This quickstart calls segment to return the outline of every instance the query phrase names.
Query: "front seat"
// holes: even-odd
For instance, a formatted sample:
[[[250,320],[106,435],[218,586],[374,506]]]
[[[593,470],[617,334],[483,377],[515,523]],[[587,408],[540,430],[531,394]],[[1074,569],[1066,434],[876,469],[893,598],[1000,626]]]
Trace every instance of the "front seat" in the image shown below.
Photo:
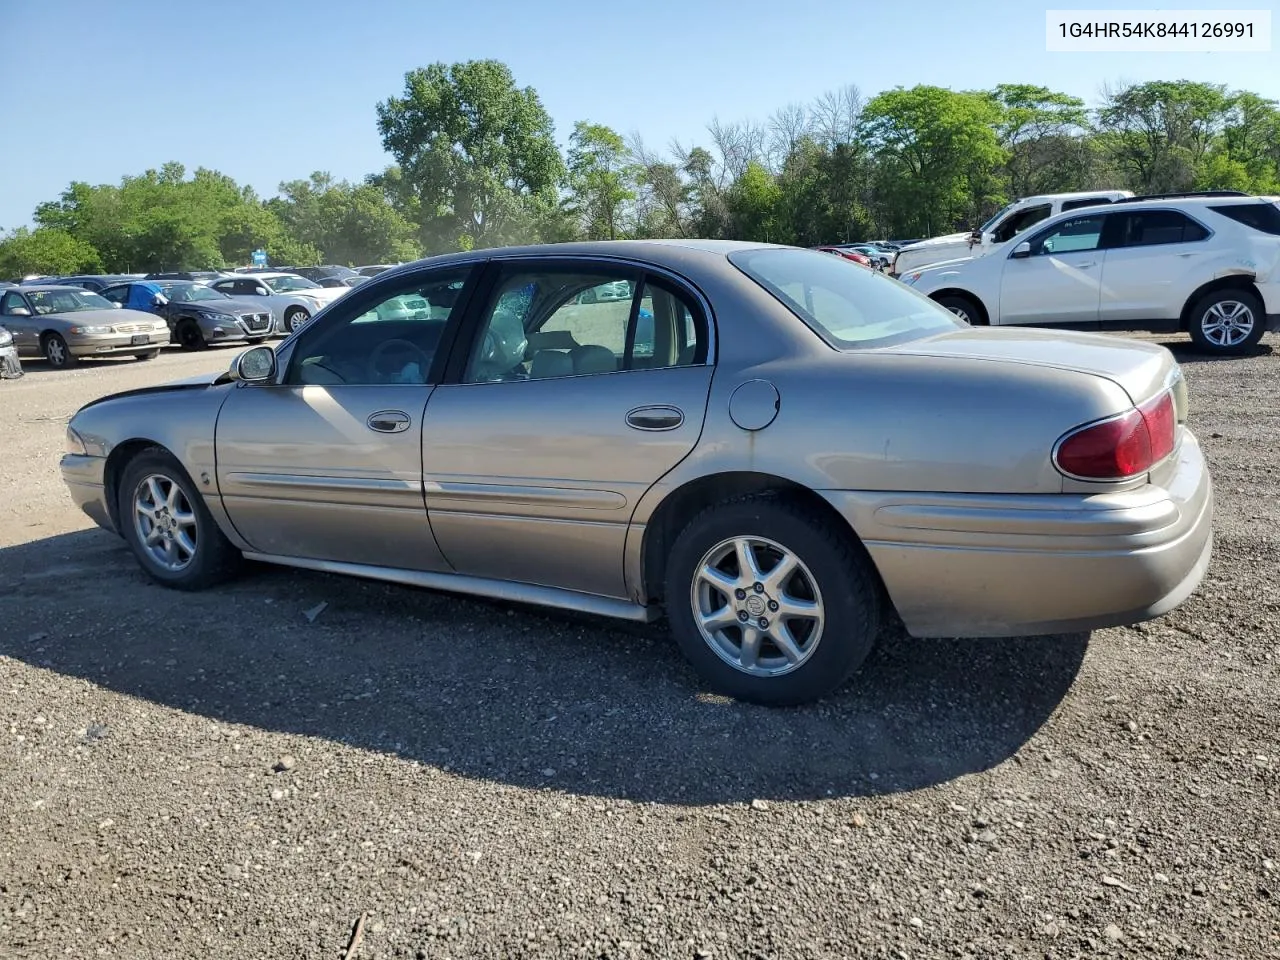
[[[613,372],[617,370],[617,358],[609,348],[599,345],[583,345],[572,350],[571,355],[575,375],[592,374],[608,372]]]
[[[551,349],[544,349],[536,352],[531,361],[529,373],[530,379],[542,379],[572,376],[575,372],[573,361],[567,352]]]

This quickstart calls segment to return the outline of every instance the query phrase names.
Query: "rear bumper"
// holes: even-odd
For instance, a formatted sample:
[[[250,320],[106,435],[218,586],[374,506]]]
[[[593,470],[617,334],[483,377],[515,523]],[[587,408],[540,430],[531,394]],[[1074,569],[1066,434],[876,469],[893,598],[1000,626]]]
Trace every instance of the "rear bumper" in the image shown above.
[[[1148,485],[1126,493],[1080,496],[931,495],[825,491],[823,495],[846,517],[863,540],[908,631],[914,636],[979,637],[1016,636],[1077,632],[1138,622],[1162,615],[1183,602],[1201,583],[1212,553],[1213,486],[1197,441],[1188,430],[1179,449],[1177,466],[1165,486]]]

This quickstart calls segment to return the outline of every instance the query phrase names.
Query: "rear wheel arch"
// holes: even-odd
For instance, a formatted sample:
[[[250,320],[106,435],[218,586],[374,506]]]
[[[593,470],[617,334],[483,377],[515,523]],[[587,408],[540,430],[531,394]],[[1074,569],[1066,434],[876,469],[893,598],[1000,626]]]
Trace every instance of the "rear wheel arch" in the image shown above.
[[[985,326],[990,324],[990,315],[985,305],[979,297],[969,291],[959,288],[944,288],[929,294],[929,298],[937,302],[949,297],[965,300],[975,309],[973,324]]]
[[[1182,308],[1179,320],[1179,330],[1188,332],[1193,309],[1206,295],[1222,290],[1239,289],[1250,293],[1262,303],[1263,299],[1256,285],[1254,274],[1234,274],[1217,278],[1200,286],[1189,295]]]
[[[776,475],[747,471],[738,471],[708,475],[689,481],[671,492],[657,506],[645,527],[641,550],[642,591],[645,602],[662,602],[667,563],[673,544],[690,522],[707,508],[753,497],[771,497],[802,505],[831,523],[858,551],[866,552],[861,540],[846,519],[822,496],[803,485]],[[882,598],[888,600],[877,570],[876,575]],[[876,569],[868,556],[871,568]]]

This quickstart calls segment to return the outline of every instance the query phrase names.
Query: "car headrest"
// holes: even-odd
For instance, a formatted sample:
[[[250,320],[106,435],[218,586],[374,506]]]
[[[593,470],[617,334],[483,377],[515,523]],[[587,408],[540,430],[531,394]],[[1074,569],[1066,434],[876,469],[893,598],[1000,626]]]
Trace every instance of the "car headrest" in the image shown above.
[[[573,360],[568,353],[555,350],[539,350],[532,358],[529,374],[531,379],[540,379],[571,376],[575,373]]]
[[[613,352],[606,347],[598,345],[584,345],[574,349],[571,354],[575,374],[590,374],[617,371],[617,359]]]

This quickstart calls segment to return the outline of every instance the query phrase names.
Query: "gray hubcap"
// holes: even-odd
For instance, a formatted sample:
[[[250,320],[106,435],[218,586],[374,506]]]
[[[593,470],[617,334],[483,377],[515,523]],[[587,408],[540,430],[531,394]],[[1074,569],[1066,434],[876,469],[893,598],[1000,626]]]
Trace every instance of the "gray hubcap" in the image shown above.
[[[153,561],[163,569],[173,572],[181,571],[195,559],[198,542],[198,528],[195,514],[180,486],[170,478],[163,475],[151,475],[142,480],[134,492],[134,524],[140,540]]]
[[[1231,300],[1223,300],[1209,307],[1202,318],[1201,327],[1205,339],[1217,347],[1229,347],[1238,345],[1248,338],[1254,329],[1255,321],[1252,309],[1242,302]]]
[[[63,345],[59,339],[49,339],[46,345],[46,356],[49,362],[54,365],[62,365],[65,361],[66,355]]]
[[[947,309],[962,320],[968,323],[970,320],[968,313],[962,307],[950,306]]]
[[[722,541],[706,553],[696,570],[690,594],[694,619],[705,642],[722,660],[743,673],[764,677],[780,676],[799,668],[814,654],[822,635],[825,618],[822,598],[815,578],[801,560],[777,542],[757,537],[738,537]]]

